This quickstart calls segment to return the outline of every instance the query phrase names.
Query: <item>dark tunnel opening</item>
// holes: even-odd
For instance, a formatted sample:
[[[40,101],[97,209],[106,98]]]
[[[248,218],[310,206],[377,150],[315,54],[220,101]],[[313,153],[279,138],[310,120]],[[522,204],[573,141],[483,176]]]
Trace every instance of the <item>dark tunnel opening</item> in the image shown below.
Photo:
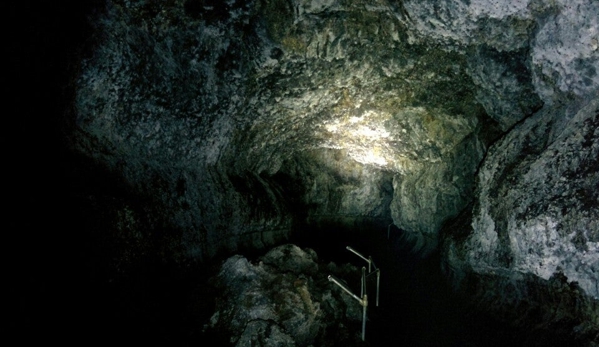
[[[67,275],[63,279],[70,289],[46,288],[29,295],[40,295],[33,304],[40,304],[38,315],[22,319],[29,325],[39,327],[38,333],[23,340],[43,338],[60,338],[67,342],[78,343],[94,342],[105,343],[186,346],[208,343],[213,346],[230,346],[229,338],[203,329],[214,312],[217,291],[208,280],[217,274],[220,264],[231,254],[224,254],[203,263],[171,263],[156,254],[145,255],[133,268],[122,274],[104,266],[111,260],[109,250],[117,244],[97,244],[116,241],[99,234],[82,235],[90,253],[82,250],[65,263],[78,263],[69,266]],[[434,253],[424,259],[411,252],[413,242],[394,226],[389,229],[391,220],[387,218],[372,219],[340,217],[308,220],[305,216],[287,242],[314,249],[322,263],[351,264],[361,267],[365,264],[345,248],[350,245],[365,255],[371,255],[382,272],[380,307],[370,306],[367,325],[367,345],[376,346],[406,345],[417,346],[517,346],[530,337],[489,317],[468,311],[453,294],[440,270],[439,253]],[[86,160],[71,158],[81,168],[69,174],[70,193],[73,200],[63,207],[76,214],[64,228],[75,233],[82,225],[103,219],[96,206],[91,206],[82,192],[96,196],[97,203],[116,203],[115,197],[129,201],[139,199],[118,178],[99,168],[89,171],[90,164]],[[260,257],[267,250],[238,251],[252,261]],[[360,330],[360,323],[347,322],[358,337]],[[54,312],[62,312],[67,318],[55,319]],[[48,280],[41,285],[56,286],[55,280]],[[254,179],[244,183],[245,188],[256,184]],[[263,186],[258,191],[246,193],[263,194]],[[102,232],[102,225],[97,225],[98,233]],[[72,248],[68,254],[75,255]],[[358,284],[351,282],[356,290]]]
[[[32,326],[43,327],[34,335],[22,340],[35,342],[39,338],[59,338],[68,343],[110,343],[158,346],[189,346],[193,345],[230,346],[230,336],[204,330],[214,312],[218,291],[209,280],[216,275],[225,257],[219,257],[202,264],[178,264],[166,263],[158,257],[149,256],[124,276],[107,273],[93,273],[99,269],[83,266],[68,275],[86,280],[68,283],[72,286],[69,290],[58,292],[50,288],[36,300],[48,300],[53,303],[41,305],[44,310],[34,317],[28,317],[25,321]],[[534,336],[493,319],[482,311],[478,312],[454,294],[440,270],[439,253],[433,253],[424,259],[410,252],[411,246],[399,229],[393,227],[387,239],[387,226],[365,226],[354,229],[322,223],[307,229],[288,240],[302,247],[309,247],[315,250],[322,264],[333,262],[339,265],[347,263],[360,267],[366,264],[345,248],[351,246],[365,255],[371,255],[377,267],[382,271],[380,291],[380,307],[375,307],[371,298],[366,329],[366,343],[356,345],[377,346],[408,345],[415,346],[523,346],[539,336]],[[569,341],[558,338],[550,340],[544,335],[539,346],[562,346]],[[355,335],[354,340],[359,340],[361,323],[348,320],[347,325]],[[238,252],[252,261],[267,251]],[[358,291],[358,277],[347,279],[352,289]],[[375,287],[371,281],[368,288],[369,295],[374,295]],[[67,315],[59,319],[53,318],[55,311]],[[348,346],[345,342],[331,346]]]
[[[566,336],[533,333],[516,328],[495,319],[479,308],[473,309],[466,299],[455,295],[446,279],[440,272],[438,252],[424,259],[410,253],[400,229],[393,230],[388,240],[385,227],[365,237],[360,231],[343,229],[332,230],[336,237],[295,239],[297,245],[314,248],[322,262],[347,263],[360,267],[366,264],[346,250],[346,245],[354,245],[363,254],[372,256],[382,273],[380,291],[380,306],[376,308],[371,298],[366,327],[366,343],[355,345],[374,346],[408,345],[413,346],[553,346],[576,345]],[[76,288],[80,306],[72,314],[77,323],[69,325],[75,341],[89,340],[153,345],[188,346],[207,343],[213,346],[231,346],[230,336],[204,330],[215,308],[214,298],[219,295],[207,279],[215,276],[222,261],[217,260],[201,266],[191,266],[184,269],[155,260],[146,262],[132,274],[113,283],[90,282],[88,287]],[[362,323],[350,321],[345,323],[355,335],[354,340],[359,340]],[[359,292],[358,277],[348,279],[351,288]],[[368,291],[372,298],[375,288],[374,283],[369,282]],[[261,254],[251,251],[246,257],[251,260]],[[331,346],[348,346],[345,342]],[[56,335],[57,331],[51,331],[48,336]]]
[[[324,235],[325,230],[327,237],[306,237],[295,240],[297,244],[315,249],[324,262],[349,263],[361,268],[368,265],[345,247],[350,246],[366,256],[372,256],[374,262],[381,271],[380,298],[379,307],[374,306],[375,281],[370,280],[368,285],[369,301],[369,309],[365,340],[372,346],[408,345],[413,346],[522,346],[528,338],[525,333],[487,316],[482,312],[475,312],[453,292],[447,279],[441,272],[439,252],[434,252],[423,258],[420,254],[413,252],[415,240],[393,225],[389,227],[379,224],[349,229],[343,226],[327,225],[312,229],[315,235]],[[357,277],[353,282],[356,294],[360,289]],[[360,333],[361,325],[355,324],[356,334]]]
[[[64,194],[70,198],[52,207],[72,215],[62,225],[71,238],[79,240],[77,249],[66,239],[65,244],[47,243],[64,252],[59,259],[51,256],[52,250],[42,252],[54,260],[45,264],[28,263],[28,271],[44,273],[43,279],[31,273],[31,281],[22,285],[29,298],[25,304],[35,315],[18,317],[23,325],[38,327],[37,334],[24,337],[24,342],[48,338],[60,338],[73,343],[89,341],[155,345],[186,346],[209,343],[214,346],[230,346],[228,337],[205,329],[215,309],[218,292],[208,280],[217,274],[222,263],[228,256],[238,253],[256,262],[268,249],[248,249],[222,254],[203,262],[173,262],[161,257],[156,248],[140,258],[123,273],[110,266],[114,249],[122,247],[115,235],[102,235],[110,226],[102,223],[107,216],[106,205],[120,204],[124,201],[143,206],[142,199],[116,176],[80,157],[72,157],[64,176],[69,178]],[[485,312],[484,307],[473,307],[468,299],[455,294],[441,269],[441,254],[437,251],[425,257],[413,252],[415,240],[393,225],[391,218],[374,218],[339,216],[309,216],[305,213],[295,216],[294,230],[287,242],[314,249],[321,263],[352,264],[360,268],[366,264],[345,248],[349,245],[365,255],[371,255],[382,272],[380,307],[369,307],[366,345],[377,346],[405,345],[416,346],[574,346],[568,336],[526,331],[497,320]],[[248,188],[256,185],[255,178],[243,182],[241,178],[236,184],[248,194],[265,196],[262,184],[256,192]],[[287,206],[297,208],[299,197],[282,194],[278,198],[289,199]],[[358,339],[360,323],[346,322]],[[82,227],[96,232],[77,235]],[[284,180],[284,175],[275,178],[271,185]],[[56,311],[66,315],[56,319]],[[357,291],[358,281],[350,282]],[[369,293],[374,292],[370,282]]]

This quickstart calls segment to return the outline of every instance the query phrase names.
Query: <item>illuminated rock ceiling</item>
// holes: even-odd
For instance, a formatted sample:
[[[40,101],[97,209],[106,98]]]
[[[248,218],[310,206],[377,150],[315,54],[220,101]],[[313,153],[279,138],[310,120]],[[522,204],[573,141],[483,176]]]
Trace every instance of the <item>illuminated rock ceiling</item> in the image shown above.
[[[572,210],[538,209],[516,210],[521,194],[542,201],[557,194],[550,190],[512,192],[509,185],[546,181],[541,171],[558,166],[544,150],[578,149],[566,159],[589,167],[567,191],[583,191],[597,184],[597,142],[595,109],[577,116],[580,124],[570,122],[595,95],[598,87],[597,1],[436,1],[296,0],[226,1],[174,0],[166,2],[112,0],[97,20],[92,52],[83,62],[77,83],[70,139],[73,148],[118,175],[153,206],[143,210],[125,206],[118,216],[127,216],[128,224],[117,218],[118,227],[149,218],[152,227],[169,229],[159,247],[176,258],[203,258],[245,247],[261,248],[288,238],[298,224],[317,225],[324,221],[350,226],[363,223],[379,227],[392,223],[414,237],[418,249],[425,253],[437,247],[442,226],[463,211],[475,214],[473,223],[454,227],[456,233],[463,231],[468,242],[453,244],[451,259],[456,268],[481,265],[481,274],[496,266],[546,278],[559,268],[556,262],[532,266],[540,258],[565,259],[578,248],[587,251],[564,268],[567,275],[578,279],[588,293],[598,296],[597,281],[597,192],[572,194]],[[526,255],[527,247],[540,244],[531,231],[540,228],[536,222],[526,228],[524,218],[548,221],[543,228],[569,245],[563,255],[548,245],[547,254]],[[558,146],[563,129],[573,136],[586,123],[584,145]],[[554,218],[582,222],[558,233]],[[495,250],[488,258],[468,248],[482,246]],[[532,168],[536,155],[545,157],[537,170]],[[589,211],[582,217],[576,212],[582,205]],[[584,261],[589,270],[575,270]]]

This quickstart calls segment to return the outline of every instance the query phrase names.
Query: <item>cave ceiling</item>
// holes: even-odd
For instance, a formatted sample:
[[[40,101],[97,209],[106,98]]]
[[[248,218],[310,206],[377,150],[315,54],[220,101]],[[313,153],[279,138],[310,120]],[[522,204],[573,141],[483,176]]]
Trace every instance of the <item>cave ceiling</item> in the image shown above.
[[[550,27],[550,19],[574,18],[572,9],[561,4],[493,1],[494,7],[487,10],[482,2],[441,2],[338,0],[195,0],[145,1],[111,0],[93,20],[95,32],[77,78],[69,141],[73,148],[120,175],[142,195],[149,196],[167,212],[168,223],[203,240],[229,240],[231,250],[241,235],[259,230],[287,230],[296,216],[331,216],[379,219],[434,240],[443,223],[456,215],[472,200],[477,170],[492,142],[545,105],[557,102],[559,93],[575,99],[593,91],[597,50],[593,35],[597,25],[582,17],[572,29],[588,47],[574,52],[563,42],[574,33]],[[579,12],[593,7],[582,0]]]

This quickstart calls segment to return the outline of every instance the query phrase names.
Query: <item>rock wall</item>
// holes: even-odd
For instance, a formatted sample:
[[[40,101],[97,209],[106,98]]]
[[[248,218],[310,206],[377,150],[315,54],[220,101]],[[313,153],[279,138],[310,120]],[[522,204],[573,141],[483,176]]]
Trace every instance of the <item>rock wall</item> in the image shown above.
[[[471,286],[481,301],[512,308],[526,301],[541,302],[545,289],[532,296],[528,292],[541,288],[570,288],[583,307],[571,314],[578,319],[593,317],[597,295],[597,91],[599,87],[598,4],[595,0],[553,1],[536,0],[400,1],[331,0],[170,0],[166,2],[111,0],[94,20],[95,34],[78,73],[67,135],[71,148],[114,175],[128,197],[104,198],[98,192],[82,200],[91,206],[100,201],[110,212],[98,208],[97,220],[105,216],[124,247],[119,259],[133,261],[149,251],[175,259],[202,259],[244,248],[263,248],[288,238],[297,224],[335,220],[350,226],[361,220],[391,221],[416,240],[417,250],[427,252],[437,247],[439,229],[468,206],[441,238],[445,266],[459,288]],[[578,336],[587,340],[596,325],[591,319]],[[493,286],[519,292],[516,296],[492,291]],[[548,312],[560,295],[539,306]],[[543,322],[560,321],[549,315]]]
[[[304,250],[294,245],[287,244],[273,249],[253,263],[238,255],[230,258],[223,263],[219,273],[213,280],[215,287],[220,291],[216,311],[212,316],[206,329],[216,335],[228,339],[225,343],[237,346],[250,346],[257,343],[266,346],[318,346],[361,345],[357,340],[359,333],[349,330],[348,323],[355,323],[354,329],[358,328],[362,316],[361,307],[357,301],[329,282],[323,279],[330,273],[341,276],[359,279],[361,275],[356,267],[348,265],[337,267],[333,262],[326,265],[319,262],[315,252],[309,249]]]
[[[434,41],[453,51],[469,52],[469,73],[480,88],[475,96],[490,116],[497,120],[506,134],[490,148],[478,172],[473,204],[442,231],[443,266],[457,288],[479,309],[492,312],[499,318],[531,331],[545,331],[536,336],[549,336],[553,330],[570,337],[569,343],[577,345],[594,345],[599,330],[597,304],[599,276],[597,233],[598,196],[597,155],[597,102],[599,55],[597,40],[599,4],[595,1],[476,1],[404,1],[397,3],[411,42]],[[540,337],[530,345],[550,345],[556,342]],[[570,299],[577,304],[570,307],[562,303]],[[529,325],[536,320],[537,326]]]
[[[464,263],[474,271],[484,273],[499,269],[508,269],[515,272],[530,273],[547,280],[558,271],[577,284],[588,294],[599,299],[599,251],[598,216],[599,196],[596,188],[599,184],[598,168],[599,140],[597,129],[599,118],[599,100],[596,98],[575,113],[569,108],[557,108],[540,112],[514,129],[498,144],[492,148],[479,172],[476,199],[471,222],[470,231],[464,240],[449,242],[449,262]]]
[[[599,57],[599,49],[597,37],[599,6],[596,1],[587,0],[565,1],[545,1],[525,0],[519,1],[497,0],[445,1],[417,1],[407,0],[401,1],[405,22],[412,41],[433,40],[453,49],[462,50],[466,47],[484,45],[500,52],[516,52],[524,49],[526,59],[532,72],[532,79],[535,90],[544,102],[551,102],[555,93],[572,93],[578,96],[587,96],[595,91],[599,82],[597,73]]]
[[[569,279],[577,282],[591,295],[599,297],[598,279],[599,259],[599,230],[597,205],[599,198],[596,188],[599,184],[599,139],[597,129],[599,118],[599,104],[596,98],[557,130],[540,124],[515,133],[520,139],[516,140],[511,136],[505,141],[513,140],[512,144],[524,146],[519,151],[520,162],[505,163],[504,180],[496,179],[486,169],[481,171],[481,176],[486,182],[481,182],[481,187],[486,187],[488,182],[490,193],[481,191],[480,204],[487,205],[494,189],[504,190],[503,203],[512,202],[511,211],[499,212],[502,208],[489,208],[495,211],[496,219],[507,221],[505,229],[510,231],[510,245],[515,253],[512,266],[548,279],[554,272],[561,270]],[[547,139],[542,152],[529,165],[528,151],[535,151],[531,138],[540,131],[554,132]],[[481,211],[474,222],[474,227],[481,230],[488,230],[486,212]],[[503,186],[509,182],[516,183],[508,192]],[[515,172],[519,177],[514,181],[508,177]],[[511,173],[506,172],[516,164]],[[497,213],[503,214],[500,218]],[[513,152],[508,150],[503,153]]]
[[[112,172],[116,172],[139,199],[148,201],[144,209],[153,211],[153,228],[168,229],[170,253],[179,258],[201,258],[247,246],[261,247],[287,238],[296,222],[327,220],[372,220],[392,222],[418,237],[425,235],[434,242],[439,226],[465,206],[472,192],[472,177],[497,126],[477,103],[477,89],[468,73],[471,63],[462,55],[424,44],[408,44],[394,9],[362,0],[317,2],[276,0],[223,2],[190,0],[175,0],[167,2],[108,0],[106,10],[94,20],[96,31],[89,52],[81,65],[68,137],[72,148]]]

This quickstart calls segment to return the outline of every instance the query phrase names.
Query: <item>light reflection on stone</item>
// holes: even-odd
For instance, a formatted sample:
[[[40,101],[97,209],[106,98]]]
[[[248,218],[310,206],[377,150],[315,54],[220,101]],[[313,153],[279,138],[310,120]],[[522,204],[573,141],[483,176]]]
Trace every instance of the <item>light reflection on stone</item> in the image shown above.
[[[391,115],[384,112],[376,112],[372,110],[364,111],[361,116],[342,117],[331,120],[325,121],[324,127],[330,136],[330,140],[323,143],[319,146],[326,148],[345,149],[353,160],[366,165],[373,165],[381,167],[387,167],[393,160],[394,155],[389,142],[393,137],[391,133],[384,126],[385,121],[391,119]]]

